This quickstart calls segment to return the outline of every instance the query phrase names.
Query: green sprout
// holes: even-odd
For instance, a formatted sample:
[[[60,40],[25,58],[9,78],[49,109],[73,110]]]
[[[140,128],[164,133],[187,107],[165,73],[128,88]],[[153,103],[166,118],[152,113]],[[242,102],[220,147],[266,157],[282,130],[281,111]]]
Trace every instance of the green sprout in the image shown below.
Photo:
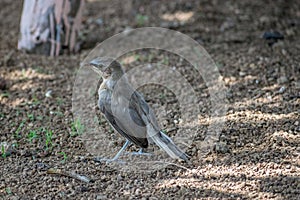
[[[11,95],[7,92],[3,92],[5,93],[1,93],[0,96],[0,97],[7,98]]]
[[[34,121],[34,115],[32,114],[27,114],[27,118],[28,117],[30,121]]]
[[[168,57],[164,57],[162,61],[162,64],[167,65],[169,65],[169,58]]]
[[[68,158],[66,153],[62,151],[62,152],[57,153],[60,155],[63,155],[63,160],[60,162],[65,163],[67,159]]]
[[[19,116],[21,112],[19,109],[17,109],[16,114],[16,116]]]
[[[22,121],[15,132],[14,136],[17,138],[20,138],[21,137],[20,132],[23,127],[25,123],[26,122]]]
[[[9,124],[10,129],[11,128],[16,126],[16,123],[15,122],[11,122],[13,123]]]
[[[6,154],[5,147],[3,143],[1,146],[1,154],[3,158],[6,158],[7,155]]]
[[[84,125],[82,125],[79,119],[76,119],[73,123],[72,121],[71,128],[71,136],[75,136],[83,134],[84,130]]]
[[[139,25],[137,26],[144,26],[144,25],[148,20],[149,19],[147,15],[145,15],[137,14],[135,19],[137,24]]]
[[[5,190],[8,195],[11,195],[12,193],[11,189],[10,189],[8,186]]]
[[[148,60],[149,63],[153,61],[153,56],[154,55],[150,54],[149,53]]]
[[[163,100],[164,98],[165,100],[166,96],[164,93],[160,93],[159,96],[159,98]]]
[[[37,132],[35,130],[31,130],[28,135],[28,138],[31,144],[32,140],[33,142],[33,139],[37,138],[38,136]]]
[[[109,127],[109,133],[113,133],[114,131],[114,130],[110,125]]]
[[[141,60],[140,59],[140,55],[135,54],[134,57],[135,61]]]
[[[46,149],[50,148],[50,146],[51,148],[53,144],[52,141],[52,134],[53,136],[52,130],[46,130],[46,142],[45,140],[46,145]]]
[[[56,99],[57,104],[60,106],[64,103],[64,100],[62,98],[58,97]]]

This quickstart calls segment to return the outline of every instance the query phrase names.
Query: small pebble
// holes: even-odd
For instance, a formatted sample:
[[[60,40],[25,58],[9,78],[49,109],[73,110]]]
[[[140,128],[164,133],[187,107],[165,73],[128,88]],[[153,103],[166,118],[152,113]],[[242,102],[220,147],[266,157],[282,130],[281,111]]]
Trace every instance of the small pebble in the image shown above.
[[[281,76],[281,77],[277,79],[277,83],[279,84],[283,84],[287,82],[288,82],[288,80],[286,76]]]
[[[246,75],[246,73],[242,71],[240,71],[239,73],[239,77],[240,76],[242,77]]]
[[[287,55],[287,51],[284,49],[282,49],[281,52],[285,57]]]
[[[47,98],[51,98],[52,97],[51,93],[52,95],[52,90],[48,90],[45,95]]]
[[[279,89],[279,93],[283,93],[284,92],[286,88],[283,86]]]
[[[103,19],[101,18],[99,18],[95,20],[96,24],[100,26],[103,25]]]

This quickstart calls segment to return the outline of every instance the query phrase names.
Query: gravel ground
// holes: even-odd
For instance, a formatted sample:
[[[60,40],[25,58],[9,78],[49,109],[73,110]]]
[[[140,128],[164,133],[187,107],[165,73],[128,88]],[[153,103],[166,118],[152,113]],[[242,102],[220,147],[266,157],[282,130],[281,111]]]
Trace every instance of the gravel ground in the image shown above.
[[[0,43],[0,138],[2,159],[0,157],[0,197],[4,199],[201,199],[300,199],[300,68],[299,64],[300,58],[300,4],[297,0],[267,2],[257,1],[186,1],[180,0],[172,1],[134,1],[100,1],[88,1],[84,17],[84,27],[82,35],[82,51],[76,55],[65,55],[54,58],[36,55],[27,55],[16,50],[22,4],[16,1],[1,0]],[[193,69],[185,62],[179,62],[177,57],[161,51],[137,51],[123,57],[134,55],[134,62],[125,65],[126,71],[139,62],[165,60],[168,64],[177,68],[179,72],[188,77],[189,82],[194,88],[199,99],[200,118],[195,128],[197,135],[191,146],[187,151],[191,158],[191,165],[175,161],[176,165],[169,165],[165,168],[147,173],[118,170],[109,165],[93,162],[94,155],[88,152],[79,131],[73,131],[81,127],[74,122],[72,112],[72,95],[73,85],[80,62],[96,44],[125,29],[145,26],[158,26],[177,30],[193,38],[205,48],[216,63],[227,88],[228,109],[219,142],[211,153],[205,155],[201,154],[201,142],[210,123],[209,119],[211,106],[204,80],[193,77]],[[177,135],[178,103],[173,92],[154,84],[140,88],[149,104],[162,106],[168,111],[158,119],[170,136]],[[124,140],[116,135],[98,112],[102,126],[114,140],[114,147],[119,149]],[[88,183],[69,176],[71,172],[86,176],[94,181]],[[285,38],[276,40],[267,40],[267,34],[277,31]],[[61,174],[50,174],[46,172],[50,167],[64,172]],[[50,99],[44,95],[52,90]]]

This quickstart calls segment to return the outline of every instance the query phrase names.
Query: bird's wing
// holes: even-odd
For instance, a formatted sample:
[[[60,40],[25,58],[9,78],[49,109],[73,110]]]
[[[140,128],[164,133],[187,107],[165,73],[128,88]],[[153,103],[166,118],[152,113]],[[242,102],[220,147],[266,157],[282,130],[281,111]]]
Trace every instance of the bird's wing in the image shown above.
[[[124,137],[126,138],[133,143],[143,148],[147,148],[148,146],[148,141],[146,137],[135,137],[139,135],[139,133],[137,133],[130,132],[126,129],[126,125],[124,121],[119,119],[118,116],[114,116],[112,111],[111,108],[111,91],[107,90],[108,89],[104,89],[99,91],[99,102],[98,102],[100,110],[105,116],[106,118],[115,129],[118,132]],[[132,118],[137,119],[136,121],[139,121],[138,117],[134,111],[130,109],[129,108],[129,112]]]
[[[139,123],[144,123],[146,126],[148,123],[152,123],[151,124],[156,131],[159,132],[160,130],[160,129],[155,116],[152,110],[148,105],[141,94],[136,91],[132,94],[132,96],[130,102],[130,109],[131,109],[136,112],[136,115],[140,117],[138,118],[141,122]]]
[[[187,154],[175,145],[173,141],[166,135],[161,131],[159,127],[156,119],[154,114],[152,110],[145,101],[143,97],[138,92],[134,92],[131,98],[131,104],[130,104],[132,108],[143,122],[147,125],[147,137],[149,137],[150,141],[150,142],[154,142],[156,144],[162,149],[168,153],[172,158],[185,160],[187,162],[189,158]]]

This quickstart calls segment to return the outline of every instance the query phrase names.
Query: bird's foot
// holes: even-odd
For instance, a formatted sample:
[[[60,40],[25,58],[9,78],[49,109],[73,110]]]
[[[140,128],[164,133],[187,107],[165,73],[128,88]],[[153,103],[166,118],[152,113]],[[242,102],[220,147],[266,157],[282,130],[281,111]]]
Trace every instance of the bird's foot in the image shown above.
[[[152,156],[152,154],[150,153],[143,152],[143,151],[142,147],[138,152],[126,152],[125,154],[129,155],[127,154],[132,155],[137,155],[148,156]]]
[[[112,159],[102,158],[95,158],[94,161],[97,162],[104,163],[108,164],[114,162],[121,164],[125,164],[125,162],[121,160],[117,159],[122,155],[122,153],[126,148],[129,144],[130,146],[130,141],[128,140],[126,140],[125,144],[123,146],[119,151]]]

